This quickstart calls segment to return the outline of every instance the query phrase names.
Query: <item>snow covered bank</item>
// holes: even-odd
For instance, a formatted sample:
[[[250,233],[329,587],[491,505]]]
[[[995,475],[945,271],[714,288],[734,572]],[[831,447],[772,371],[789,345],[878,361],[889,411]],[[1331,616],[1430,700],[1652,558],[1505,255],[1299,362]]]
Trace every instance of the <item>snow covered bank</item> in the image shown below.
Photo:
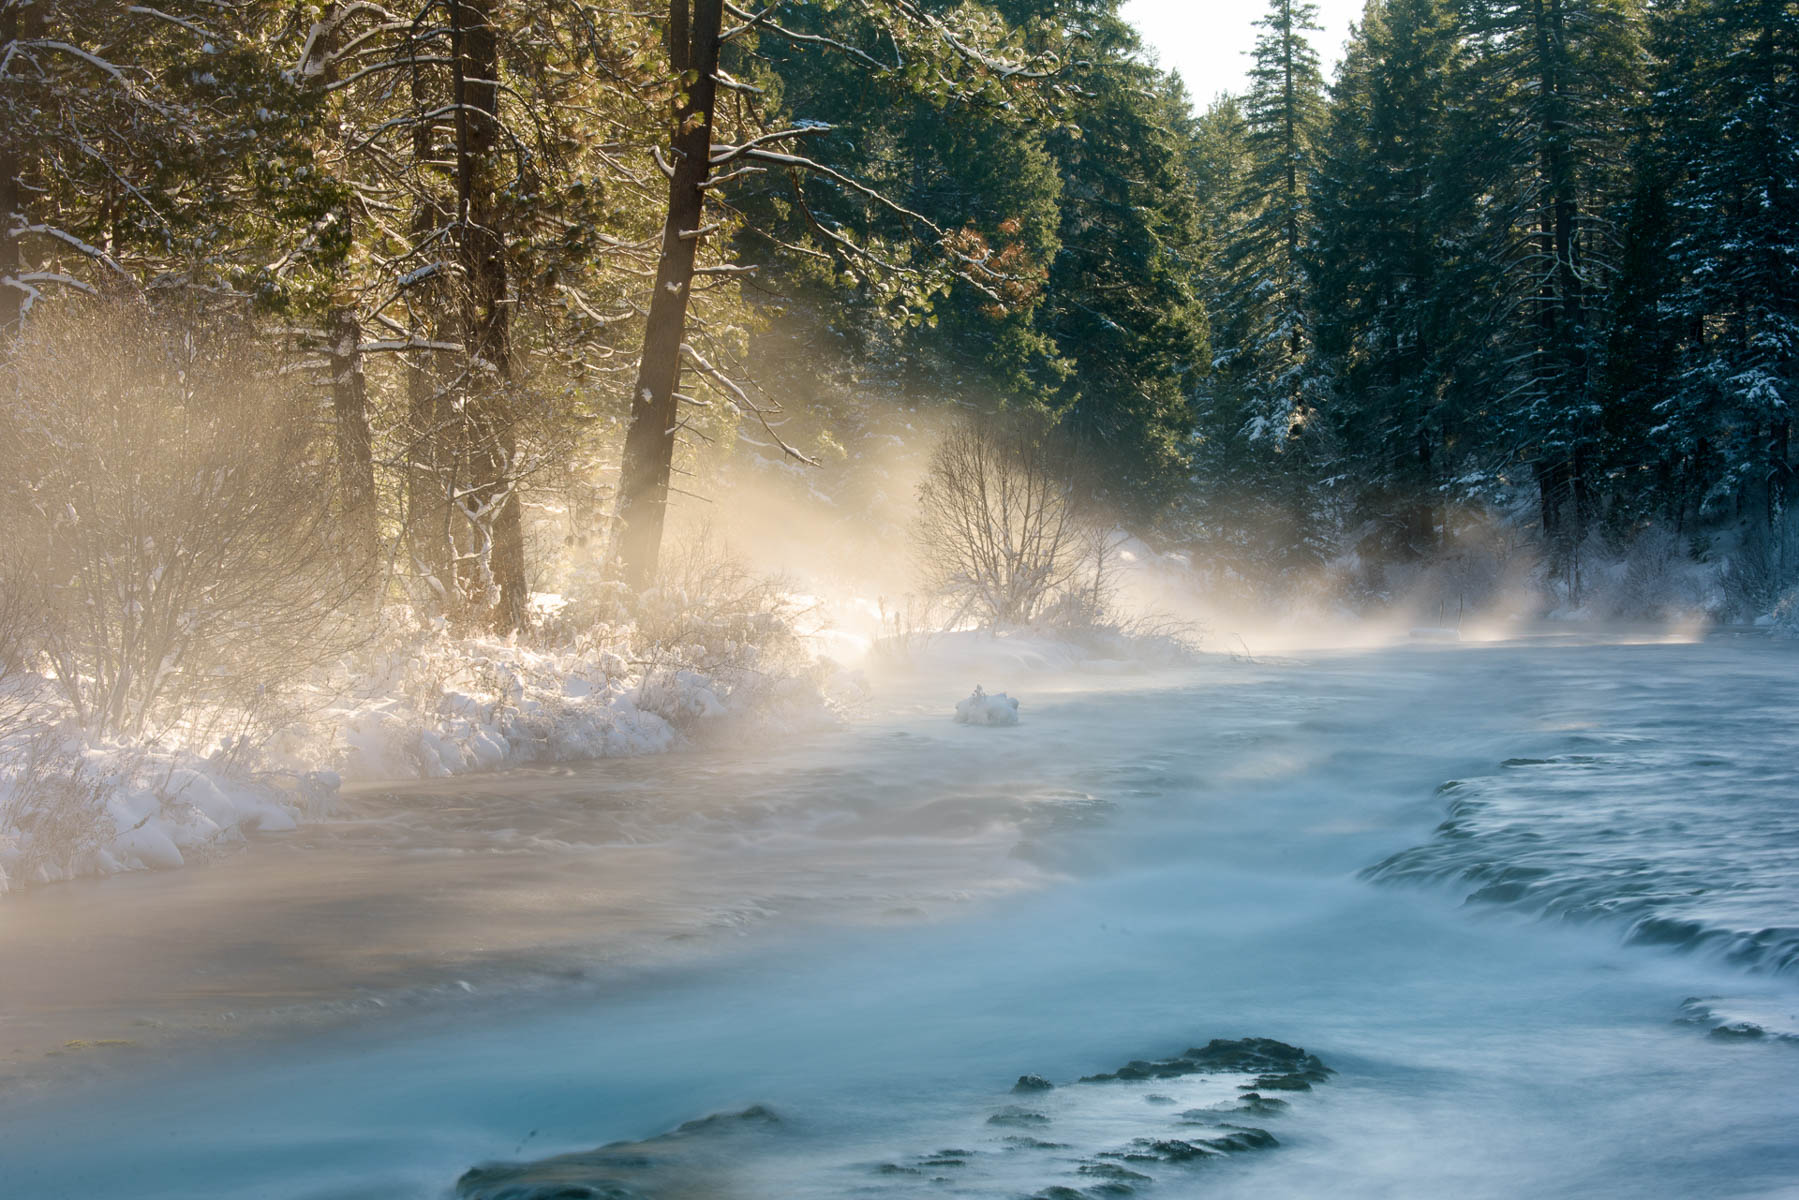
[[[757,654],[757,647],[733,644],[723,656],[697,644],[627,660],[623,640],[613,650],[578,643],[546,650],[499,638],[455,638],[421,633],[331,678],[310,682],[318,698],[312,714],[251,748],[228,737],[205,747],[182,746],[175,740],[128,742],[90,739],[44,688],[35,688],[31,704],[9,737],[0,737],[0,892],[17,886],[146,869],[167,869],[241,845],[250,835],[282,832],[328,812],[342,780],[374,781],[439,777],[516,765],[664,753],[701,739],[832,724],[861,694],[858,680],[827,662]]]

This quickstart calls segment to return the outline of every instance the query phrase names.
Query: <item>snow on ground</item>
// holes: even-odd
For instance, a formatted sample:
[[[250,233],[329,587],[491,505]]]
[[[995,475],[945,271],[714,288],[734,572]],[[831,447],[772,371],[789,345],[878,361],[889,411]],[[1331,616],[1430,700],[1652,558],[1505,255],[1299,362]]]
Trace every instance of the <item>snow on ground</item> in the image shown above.
[[[792,670],[704,670],[682,665],[682,658],[633,663],[611,650],[537,650],[504,639],[423,635],[366,663],[354,677],[321,684],[321,700],[309,720],[279,731],[252,754],[236,752],[229,742],[200,751],[163,742],[113,743],[88,737],[47,694],[36,698],[28,722],[0,741],[0,888],[143,869],[169,869],[241,843],[250,835],[291,830],[302,820],[326,814],[342,780],[374,781],[439,777],[522,764],[664,753],[715,731],[751,723],[791,728],[835,721],[861,686],[850,673],[816,664]]]
[[[312,714],[249,751],[229,743],[184,747],[177,736],[135,743],[97,740],[84,733],[44,691],[23,729],[0,735],[0,894],[12,887],[137,870],[171,869],[328,814],[341,783],[442,777],[525,764],[658,754],[735,732],[814,727],[838,722],[870,694],[863,667],[905,676],[973,678],[1052,673],[1128,674],[1183,661],[1188,651],[1164,638],[1138,636],[1111,629],[934,632],[886,641],[852,617],[797,630],[805,653],[792,662],[712,655],[699,646],[682,647],[653,661],[630,661],[616,650],[581,645],[546,650],[495,637],[453,638],[440,632],[412,634],[334,680],[319,681]],[[1015,724],[1017,702],[1001,694],[983,697],[979,713],[958,704],[958,720],[982,724]],[[879,608],[858,599],[846,611]]]

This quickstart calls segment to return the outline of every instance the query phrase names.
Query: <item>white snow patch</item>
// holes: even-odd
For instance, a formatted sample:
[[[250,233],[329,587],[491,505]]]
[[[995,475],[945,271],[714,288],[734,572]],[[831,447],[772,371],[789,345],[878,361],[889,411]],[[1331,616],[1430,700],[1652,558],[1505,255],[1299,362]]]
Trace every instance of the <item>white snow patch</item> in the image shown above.
[[[1019,701],[1003,693],[988,695],[978,684],[970,696],[956,705],[956,722],[965,724],[987,726],[1010,726],[1018,724]]]

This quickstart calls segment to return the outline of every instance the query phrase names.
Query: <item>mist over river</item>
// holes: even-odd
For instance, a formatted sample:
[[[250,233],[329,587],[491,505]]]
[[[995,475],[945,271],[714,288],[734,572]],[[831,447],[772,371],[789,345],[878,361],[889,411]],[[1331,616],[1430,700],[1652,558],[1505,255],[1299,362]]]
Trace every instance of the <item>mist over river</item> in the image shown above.
[[[357,793],[336,818],[205,868],[41,889],[0,906],[0,1027],[12,1041],[13,1086],[0,1091],[0,1197],[354,1200],[466,1197],[1440,1197],[1799,1197],[1799,652],[1759,638],[1688,643],[1547,637],[1479,645],[1411,644],[1135,675],[962,672],[886,685],[850,727],[752,746]],[[102,1066],[39,1071],[43,1046],[129,1038],[133,1020],[180,1035]],[[948,718],[974,682],[1022,697],[1018,727],[970,729]],[[471,1167],[528,1162],[512,1192]],[[227,1008],[254,1032],[227,1038],[215,1028]],[[630,1142],[586,1161],[549,1159]]]

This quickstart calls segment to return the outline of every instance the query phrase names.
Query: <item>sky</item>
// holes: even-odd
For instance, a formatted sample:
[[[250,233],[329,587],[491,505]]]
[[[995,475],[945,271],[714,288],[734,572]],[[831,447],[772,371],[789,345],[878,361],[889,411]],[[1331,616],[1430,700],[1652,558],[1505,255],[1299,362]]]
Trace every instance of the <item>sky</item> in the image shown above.
[[[1136,26],[1164,69],[1178,70],[1197,107],[1203,108],[1219,92],[1242,92],[1257,31],[1253,23],[1267,11],[1267,0],[1128,0],[1122,6],[1122,15]],[[1329,79],[1341,54],[1351,24],[1363,11],[1365,0],[1316,0],[1322,32],[1312,36]]]

